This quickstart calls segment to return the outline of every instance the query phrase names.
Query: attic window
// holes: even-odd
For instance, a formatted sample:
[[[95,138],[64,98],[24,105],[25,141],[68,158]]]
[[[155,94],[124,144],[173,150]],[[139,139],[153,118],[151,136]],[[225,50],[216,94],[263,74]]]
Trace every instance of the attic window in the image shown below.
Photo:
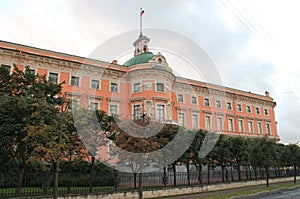
[[[162,64],[160,63],[162,63],[162,59],[160,57],[158,60],[158,63]]]

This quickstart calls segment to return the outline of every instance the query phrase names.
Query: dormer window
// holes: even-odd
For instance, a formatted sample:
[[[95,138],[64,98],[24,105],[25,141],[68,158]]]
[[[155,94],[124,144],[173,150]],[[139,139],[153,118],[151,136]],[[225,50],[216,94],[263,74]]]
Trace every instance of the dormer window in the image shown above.
[[[160,57],[158,60],[159,65],[160,64],[162,63],[162,59]]]

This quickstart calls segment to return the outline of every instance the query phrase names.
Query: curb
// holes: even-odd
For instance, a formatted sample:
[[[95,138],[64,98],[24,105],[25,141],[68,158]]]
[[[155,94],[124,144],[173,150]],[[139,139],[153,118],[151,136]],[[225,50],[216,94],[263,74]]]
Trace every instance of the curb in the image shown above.
[[[290,191],[295,190],[300,188],[300,185],[296,185],[298,186],[288,187],[290,188],[284,188],[268,191],[259,192],[254,194],[250,194],[238,196],[230,197],[226,199],[250,199],[259,197],[263,196],[267,196],[276,194],[281,193],[286,191]]]

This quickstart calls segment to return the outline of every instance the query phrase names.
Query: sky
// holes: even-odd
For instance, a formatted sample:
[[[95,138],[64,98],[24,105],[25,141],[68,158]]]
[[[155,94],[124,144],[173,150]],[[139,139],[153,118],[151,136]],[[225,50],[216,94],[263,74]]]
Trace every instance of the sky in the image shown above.
[[[293,143],[300,140],[300,122],[298,116],[300,112],[300,62],[298,58],[300,42],[300,28],[298,20],[300,16],[298,9],[300,5],[300,1],[294,0],[203,0],[78,0],[24,0],[20,1],[14,0],[0,0],[0,40],[6,41],[87,57],[101,44],[129,31],[136,31],[136,37],[139,33],[139,11],[141,4],[145,12],[143,19],[144,34],[151,38],[151,31],[147,32],[147,28],[166,30],[175,32],[191,40],[205,51],[213,62],[222,80],[223,85],[263,95],[265,91],[269,91],[271,96],[277,104],[275,111],[279,135],[283,143]],[[176,72],[185,77],[195,78],[193,71],[184,69],[182,60],[174,58],[174,54],[165,52],[166,57],[169,62],[171,68],[176,68]],[[133,41],[124,41],[124,45],[128,45],[128,49],[133,49],[132,45]],[[102,60],[110,62],[113,60]],[[163,37],[160,41],[166,40]]]

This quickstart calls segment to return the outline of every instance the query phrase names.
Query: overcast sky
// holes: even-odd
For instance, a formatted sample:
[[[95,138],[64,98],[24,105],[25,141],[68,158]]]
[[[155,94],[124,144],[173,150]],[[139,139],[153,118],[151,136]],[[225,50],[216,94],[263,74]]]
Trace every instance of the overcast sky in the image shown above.
[[[55,51],[87,57],[102,43],[125,32],[136,30],[136,37],[139,33],[139,10],[141,3],[145,12],[143,19],[143,27],[164,29],[176,32],[192,40],[205,51],[212,60],[218,72],[222,79],[223,85],[255,93],[262,94],[267,90],[277,103],[275,110],[278,123],[278,131],[282,142],[294,142],[300,140],[300,124],[299,120],[300,106],[300,65],[299,61],[300,31],[299,25],[300,13],[300,1],[294,0],[242,0],[145,0],[52,0],[1,0],[0,5],[0,40],[18,43]],[[176,72],[180,73],[180,61],[174,63],[171,53],[169,61],[171,68],[176,68]],[[182,70],[182,76],[193,77],[193,71]],[[133,41],[126,41],[130,50]],[[144,33],[151,39],[151,35]],[[103,60],[111,62],[113,60]]]

